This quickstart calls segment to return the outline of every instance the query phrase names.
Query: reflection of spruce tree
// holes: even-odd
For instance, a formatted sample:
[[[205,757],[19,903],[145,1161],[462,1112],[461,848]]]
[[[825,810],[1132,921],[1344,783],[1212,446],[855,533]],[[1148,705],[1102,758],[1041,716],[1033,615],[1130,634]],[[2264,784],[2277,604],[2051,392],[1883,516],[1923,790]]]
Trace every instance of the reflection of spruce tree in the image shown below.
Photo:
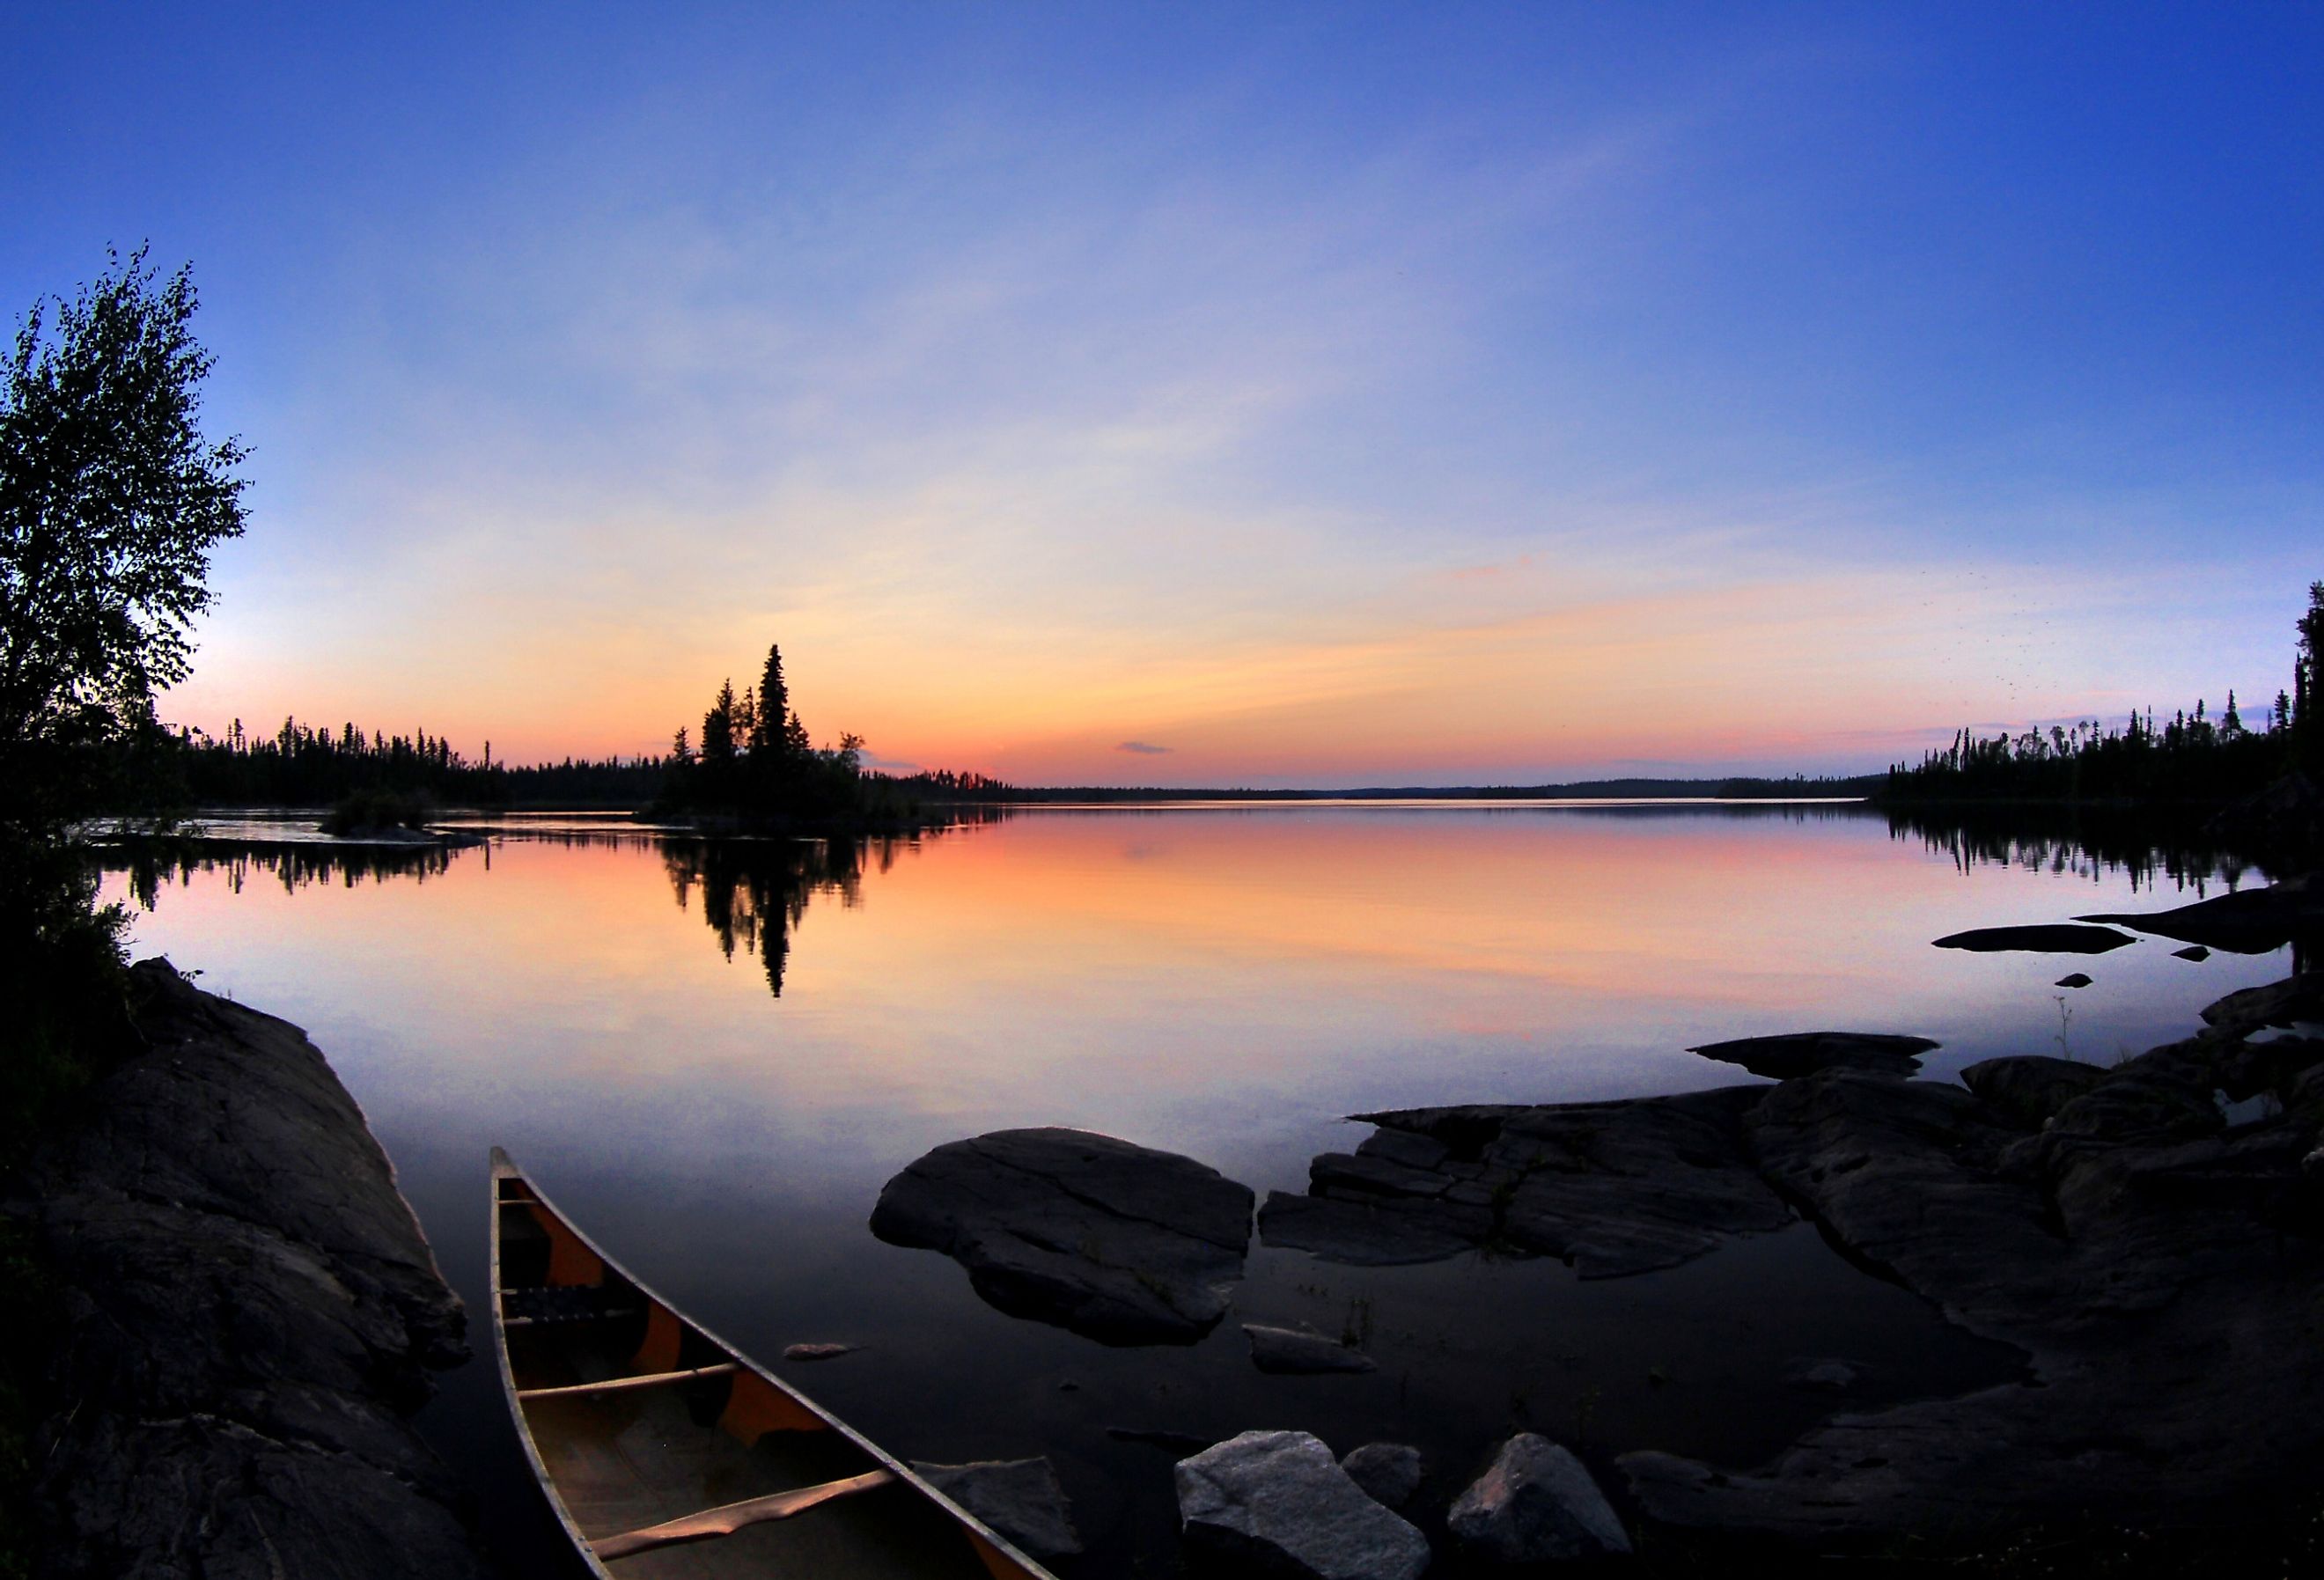
[[[849,840],[760,842],[714,840],[665,848],[665,864],[682,910],[697,884],[703,899],[704,918],[730,961],[737,946],[760,956],[772,994],[781,996],[793,929],[800,923],[812,893],[836,891],[849,907],[858,902],[863,842]]]

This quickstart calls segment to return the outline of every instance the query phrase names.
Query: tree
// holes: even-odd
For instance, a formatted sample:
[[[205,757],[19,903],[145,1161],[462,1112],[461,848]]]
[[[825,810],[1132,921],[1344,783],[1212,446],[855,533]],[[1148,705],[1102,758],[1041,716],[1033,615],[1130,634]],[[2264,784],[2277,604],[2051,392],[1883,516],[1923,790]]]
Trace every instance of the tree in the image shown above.
[[[770,644],[759,688],[760,710],[757,722],[758,727],[750,744],[753,753],[770,751],[780,754],[788,747],[787,722],[789,716],[790,706],[779,644]]]
[[[2324,661],[2324,580],[2310,585],[2309,608],[2298,622],[2299,640],[2295,665],[2292,720],[2296,764],[2312,773],[2324,772],[2324,702],[2319,697],[2319,683],[2324,683],[2324,670],[2319,670],[2319,661]]]
[[[211,549],[244,531],[242,446],[232,438],[211,443],[198,430],[198,387],[214,361],[189,332],[198,300],[186,268],[161,282],[142,248],[124,263],[110,254],[108,269],[69,300],[55,298],[53,324],[37,302],[23,320],[0,382],[0,753],[21,762],[27,744],[74,745],[115,738],[151,721],[153,694],[185,679],[190,669],[192,620],[214,600],[207,581]]]

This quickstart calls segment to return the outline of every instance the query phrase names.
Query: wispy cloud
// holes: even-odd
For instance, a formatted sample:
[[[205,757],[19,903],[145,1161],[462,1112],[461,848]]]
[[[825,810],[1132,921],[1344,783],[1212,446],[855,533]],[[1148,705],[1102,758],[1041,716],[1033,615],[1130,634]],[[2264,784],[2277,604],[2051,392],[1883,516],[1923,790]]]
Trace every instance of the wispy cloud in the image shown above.
[[[1115,748],[1117,752],[1143,755],[1158,755],[1170,753],[1173,749],[1168,746],[1132,740],[1121,742]]]

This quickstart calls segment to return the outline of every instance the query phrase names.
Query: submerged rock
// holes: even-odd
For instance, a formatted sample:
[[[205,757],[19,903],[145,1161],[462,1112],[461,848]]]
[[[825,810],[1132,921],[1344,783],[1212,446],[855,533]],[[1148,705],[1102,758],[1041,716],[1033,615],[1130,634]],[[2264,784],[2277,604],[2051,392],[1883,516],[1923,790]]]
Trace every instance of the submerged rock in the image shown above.
[[[1304,1327],[1286,1327],[1246,1324],[1242,1326],[1255,1366],[1263,1372],[1284,1374],[1307,1374],[1338,1372],[1368,1372],[1376,1369],[1376,1361],[1363,1351]]]
[[[1174,1472],[1186,1542],[1212,1558],[1264,1572],[1319,1580],[1417,1580],[1431,1560],[1428,1542],[1416,1529],[1366,1493],[1314,1435],[1293,1431],[1250,1431],[1180,1462]]]
[[[1971,929],[1934,939],[1934,947],[1980,952],[2015,951],[2046,953],[2100,954],[2135,942],[2132,937],[2106,927],[2067,924],[2043,924]]]
[[[2092,985],[2093,979],[2085,973],[2076,972],[2060,979],[2053,984],[2060,987],[2077,989]]]
[[[871,1219],[872,1233],[889,1243],[941,1251],[963,1263],[977,1293],[1003,1313],[1048,1322],[1110,1344],[1194,1344],[1226,1312],[1228,1289],[1240,1275],[1250,1229],[1251,1191],[1194,1160],[1081,1130],[1034,1129],[1000,1132],[937,1147],[888,1181]]]
[[[1408,1502],[1419,1488],[1423,1476],[1423,1458],[1416,1446],[1376,1441],[1351,1451],[1342,1461],[1342,1466],[1368,1495],[1389,1509],[1397,1509]]]
[[[2209,959],[2211,950],[2200,945],[2191,945],[2171,952],[2174,957],[2199,963]]]
[[[1747,1038],[1707,1044],[1687,1049],[1700,1056],[1740,1066],[1754,1074],[1782,1081],[1831,1067],[1855,1068],[1910,1076],[1918,1071],[1920,1056],[1939,1047],[1938,1042],[1920,1037],[1837,1031],[1819,1031]]]
[[[201,992],[158,959],[132,971],[149,1050],[109,1072],[88,1095],[81,1124],[33,1150],[9,1206],[54,1270],[69,1339],[48,1363],[69,1415],[43,1426],[33,1444],[32,1494],[42,1575],[327,1575],[350,1576],[482,1576],[493,1572],[468,1522],[466,1493],[407,1422],[433,1389],[427,1372],[465,1360],[464,1317],[361,1113],[318,1052],[296,1026]]]
[[[913,1462],[912,1470],[973,1515],[1026,1552],[1041,1558],[1072,1557],[1084,1550],[1072,1520],[1070,1502],[1049,1460],[1045,1456],[1012,1461],[988,1461],[953,1465]]]
[[[1522,1433],[1508,1439],[1489,1469],[1459,1496],[1446,1521],[1452,1535],[1465,1548],[1499,1564],[1518,1565],[1626,1555],[1632,1550],[1627,1533],[1593,1479],[1570,1451],[1534,1433]]]
[[[806,1363],[835,1359],[855,1352],[862,1347],[854,1344],[808,1342],[789,1344],[782,1352],[783,1360],[797,1363]]]

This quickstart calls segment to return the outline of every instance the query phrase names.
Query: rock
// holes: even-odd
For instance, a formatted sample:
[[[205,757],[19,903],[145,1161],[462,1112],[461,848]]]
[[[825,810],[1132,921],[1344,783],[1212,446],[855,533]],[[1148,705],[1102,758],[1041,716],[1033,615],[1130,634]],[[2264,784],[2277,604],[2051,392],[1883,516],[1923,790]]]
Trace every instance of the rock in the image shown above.
[[[2266,953],[2301,938],[2324,935],[2324,892],[2310,880],[2296,879],[2257,889],[2239,891],[2158,913],[2116,913],[2081,918],[2083,921],[2114,923],[2151,934],[2236,953]]]
[[[1071,1519],[1070,1503],[1050,1462],[1046,1456],[1012,1461],[988,1461],[950,1465],[913,1462],[912,1471],[1026,1553],[1040,1558],[1072,1557],[1083,1551],[1082,1542]]]
[[[1933,941],[1935,947],[1980,952],[2022,951],[2026,952],[2091,954],[2102,953],[2135,942],[2133,938],[2107,927],[2046,924],[1977,929],[1950,935]]]
[[[2009,1123],[2036,1131],[2070,1100],[2104,1081],[2107,1072],[2098,1067],[2046,1056],[2017,1056],[1979,1061],[1962,1069],[1960,1078],[1971,1092]]]
[[[2268,1026],[2291,1027],[2305,1022],[2324,1022],[2324,973],[2310,973],[2229,993],[2200,1011],[2204,1021],[2225,1031],[2245,1033]]]
[[[2171,952],[2174,957],[2199,963],[2209,959],[2211,950],[2200,945],[2191,945]]]
[[[1368,1372],[1376,1369],[1376,1362],[1364,1352],[1304,1327],[1286,1327],[1244,1324],[1242,1329],[1250,1344],[1252,1361],[1260,1372],[1281,1374],[1307,1374],[1334,1372]]]
[[[782,1358],[788,1362],[804,1363],[834,1359],[856,1352],[862,1346],[844,1343],[810,1343],[791,1344],[783,1350]]]
[[[1187,1545],[1222,1561],[1307,1580],[1417,1580],[1429,1565],[1431,1549],[1420,1531],[1365,1493],[1319,1439],[1303,1431],[1249,1431],[1178,1463],[1174,1474]]]
[[[1785,1369],[1785,1381],[1790,1386],[1806,1391],[1838,1393],[1850,1391],[1861,1377],[1860,1368],[1850,1363],[1834,1358],[1796,1360]]]
[[[470,1524],[468,1495],[407,1420],[433,1390],[427,1372],[463,1361],[465,1318],[358,1108],[298,1027],[201,992],[160,960],[132,969],[147,1050],[112,1070],[87,1095],[81,1123],[31,1151],[8,1206],[52,1269],[69,1340],[48,1360],[54,1396],[76,1401],[65,1417],[42,1424],[32,1446],[31,1509],[42,1576],[175,1577],[197,1574],[481,1577],[493,1572]]]
[[[1615,1277],[1676,1265],[1711,1252],[1727,1234],[1770,1231],[1793,1222],[1793,1213],[1742,1154],[1740,1120],[1770,1088],[1742,1086],[1671,1097],[1589,1104],[1406,1110],[1359,1115],[1389,1135],[1434,1142],[1442,1156],[1433,1170],[1397,1162],[1363,1145],[1354,1159],[1330,1153],[1312,1163],[1309,1196],[1271,1193],[1259,1220],[1263,1242],[1358,1264],[1427,1261],[1488,1245],[1502,1254],[1556,1256],[1572,1263],[1584,1279]]]
[[[2077,989],[2092,985],[2093,979],[2085,973],[2076,972],[2058,980],[2053,985],[2065,988]]]
[[[1351,1451],[1340,1462],[1350,1476],[1369,1496],[1388,1508],[1397,1509],[1407,1503],[1420,1487],[1424,1466],[1419,1450],[1407,1445],[1378,1442],[1362,1446]]]
[[[1523,1432],[1506,1442],[1491,1467],[1456,1499],[1447,1518],[1451,1533],[1465,1548],[1499,1564],[1526,1564],[1627,1555],[1632,1548],[1622,1525],[1594,1481],[1570,1451],[1536,1434]]]
[[[1229,1286],[1240,1278],[1250,1234],[1252,1192],[1194,1160],[1091,1132],[1062,1129],[1007,1130],[937,1147],[887,1182],[871,1219],[872,1233],[889,1243],[942,1251],[964,1265],[977,1293],[1001,1311],[1054,1324],[1109,1344],[1194,1344],[1224,1316]]]
[[[1857,1068],[1908,1076],[1918,1071],[1920,1055],[1938,1048],[1938,1042],[1917,1037],[1834,1031],[1818,1031],[1739,1039],[1699,1046],[1687,1050],[1702,1057],[1740,1066],[1754,1074],[1781,1081],[1830,1067]]]

